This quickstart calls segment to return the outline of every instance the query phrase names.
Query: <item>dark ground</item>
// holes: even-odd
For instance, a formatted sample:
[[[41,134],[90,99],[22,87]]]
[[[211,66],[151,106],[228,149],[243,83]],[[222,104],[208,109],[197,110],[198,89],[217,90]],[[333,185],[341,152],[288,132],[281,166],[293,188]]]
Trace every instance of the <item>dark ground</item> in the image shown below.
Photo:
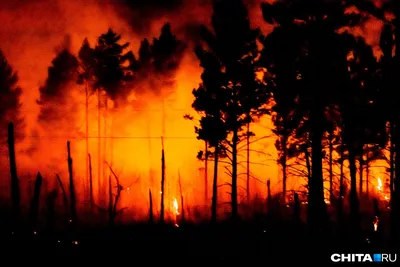
[[[350,231],[339,232],[332,229],[317,233],[311,236],[302,225],[279,222],[269,226],[252,223],[243,223],[239,225],[222,224],[212,227],[208,225],[184,225],[179,227],[154,225],[143,225],[127,226],[111,229],[82,229],[74,234],[56,233],[47,236],[42,233],[32,234],[2,233],[1,237],[3,241],[2,258],[11,258],[14,262],[18,261],[31,263],[48,263],[53,265],[95,263],[103,265],[113,265],[121,263],[131,266],[140,266],[158,264],[168,264],[191,266],[211,265],[258,266],[285,266],[293,263],[299,266],[307,266],[314,263],[318,266],[324,266],[331,265],[330,257],[332,253],[387,253],[393,249],[386,245],[381,234],[366,231],[356,236]]]

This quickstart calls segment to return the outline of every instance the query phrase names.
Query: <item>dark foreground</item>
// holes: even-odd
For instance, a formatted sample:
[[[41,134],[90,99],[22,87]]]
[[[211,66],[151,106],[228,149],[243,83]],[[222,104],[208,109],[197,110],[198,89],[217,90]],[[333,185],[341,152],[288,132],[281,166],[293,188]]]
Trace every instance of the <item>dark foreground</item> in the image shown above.
[[[3,259],[8,258],[13,259],[13,265],[19,261],[34,264],[46,263],[56,265],[67,263],[72,264],[82,264],[86,263],[106,265],[125,264],[129,266],[140,266],[157,264],[158,263],[191,266],[211,265],[278,266],[294,263],[299,265],[314,263],[324,266],[332,264],[330,260],[331,253],[387,253],[395,249],[387,245],[382,234],[375,232],[364,232],[357,235],[350,231],[343,231],[327,230],[310,235],[303,226],[281,223],[276,225],[265,226],[246,224],[236,225],[222,224],[214,227],[185,225],[178,227],[171,226],[145,225],[126,226],[110,229],[87,229],[78,231],[74,234],[56,233],[46,235],[42,233],[2,233],[3,247],[1,251]]]

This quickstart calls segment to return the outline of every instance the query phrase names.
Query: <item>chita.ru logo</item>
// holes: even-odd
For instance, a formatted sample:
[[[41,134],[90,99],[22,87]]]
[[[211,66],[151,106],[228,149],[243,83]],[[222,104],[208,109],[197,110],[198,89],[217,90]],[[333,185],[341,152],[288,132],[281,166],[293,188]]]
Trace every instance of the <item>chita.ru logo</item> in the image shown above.
[[[396,262],[397,258],[397,254],[363,254],[359,253],[353,254],[340,254],[336,253],[331,255],[331,261],[334,262]]]

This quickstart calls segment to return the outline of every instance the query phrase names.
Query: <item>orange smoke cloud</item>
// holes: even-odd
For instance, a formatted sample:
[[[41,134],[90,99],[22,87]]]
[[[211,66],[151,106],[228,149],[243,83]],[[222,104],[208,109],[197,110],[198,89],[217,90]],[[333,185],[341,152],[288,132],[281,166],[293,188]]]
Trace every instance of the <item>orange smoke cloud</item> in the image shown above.
[[[97,95],[89,97],[89,152],[92,158],[95,200],[98,205],[103,205],[108,196],[102,194],[100,189],[109,182],[104,183],[112,174],[104,162],[111,165],[113,170],[118,176],[124,189],[121,194],[120,207],[127,207],[123,219],[142,219],[147,216],[149,205],[148,190],[152,190],[155,213],[159,210],[161,166],[161,137],[164,137],[166,164],[166,189],[164,193],[169,217],[174,216],[174,200],[180,200],[178,181],[180,176],[183,196],[189,219],[196,220],[200,210],[200,217],[205,218],[211,198],[212,161],[208,165],[208,187],[205,188],[204,162],[199,161],[196,157],[198,151],[204,148],[204,144],[196,139],[194,128],[197,117],[191,106],[193,100],[192,89],[198,86],[202,70],[194,54],[192,45],[198,41],[197,31],[200,24],[211,25],[211,1],[188,1],[170,11],[159,11],[149,20],[140,17],[140,10],[126,9],[123,4],[110,1],[62,1],[41,0],[37,1],[18,1],[12,4],[0,3],[0,29],[1,47],[9,61],[18,72],[22,91],[22,112],[25,116],[26,124],[25,140],[19,147],[17,158],[23,190],[31,192],[31,178],[39,171],[44,175],[46,191],[56,187],[55,173],[59,173],[64,183],[67,183],[66,141],[71,140],[74,173],[80,206],[84,207],[88,199],[88,179],[86,165],[86,140],[85,87],[74,83],[69,84],[66,102],[58,107],[66,112],[76,105],[76,121],[61,121],[46,128],[38,126],[39,107],[36,102],[39,97],[39,87],[45,84],[49,67],[66,36],[70,37],[70,52],[76,55],[85,37],[93,47],[97,38],[109,28],[122,35],[123,42],[130,42],[130,48],[136,56],[142,39],[147,38],[151,41],[160,35],[160,29],[164,23],[169,22],[178,39],[185,41],[188,46],[175,76],[174,94],[163,102],[151,93],[145,94],[146,106],[112,109],[113,103],[109,102],[107,111],[102,110],[101,123],[101,132],[98,132]],[[277,154],[271,132],[272,126],[270,118],[265,117],[251,126],[258,140],[251,144],[251,193],[253,198],[266,199],[266,181],[271,179],[271,189],[277,193],[281,188],[281,174],[276,162]],[[261,28],[265,34],[274,29],[263,22],[259,1],[248,1],[249,15],[253,25]],[[219,202],[229,201],[230,187],[223,185],[230,181],[225,168],[229,165],[222,162],[220,170]],[[245,198],[245,148],[241,145],[242,149],[239,156],[239,199]],[[377,44],[378,27],[366,27],[374,29],[367,36],[370,44]],[[298,178],[288,180],[288,189],[298,184]],[[195,122],[182,119],[185,114],[195,115]],[[100,137],[102,149],[99,161],[97,148]],[[148,82],[153,78],[152,73],[145,73]],[[98,170],[101,170],[102,181],[98,181]],[[0,191],[7,193],[8,186],[3,186]],[[221,204],[221,212],[230,207]],[[144,21],[139,21],[135,28],[135,17]],[[77,130],[71,131],[71,124]],[[30,194],[25,194],[26,202]]]

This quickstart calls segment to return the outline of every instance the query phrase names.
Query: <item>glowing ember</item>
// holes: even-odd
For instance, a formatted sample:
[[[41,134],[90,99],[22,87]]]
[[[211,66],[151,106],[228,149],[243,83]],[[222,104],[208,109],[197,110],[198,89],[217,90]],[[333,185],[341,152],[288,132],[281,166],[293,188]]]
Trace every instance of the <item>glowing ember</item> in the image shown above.
[[[373,222],[374,230],[375,231],[377,231],[379,222],[378,216],[375,216],[375,218]]]

